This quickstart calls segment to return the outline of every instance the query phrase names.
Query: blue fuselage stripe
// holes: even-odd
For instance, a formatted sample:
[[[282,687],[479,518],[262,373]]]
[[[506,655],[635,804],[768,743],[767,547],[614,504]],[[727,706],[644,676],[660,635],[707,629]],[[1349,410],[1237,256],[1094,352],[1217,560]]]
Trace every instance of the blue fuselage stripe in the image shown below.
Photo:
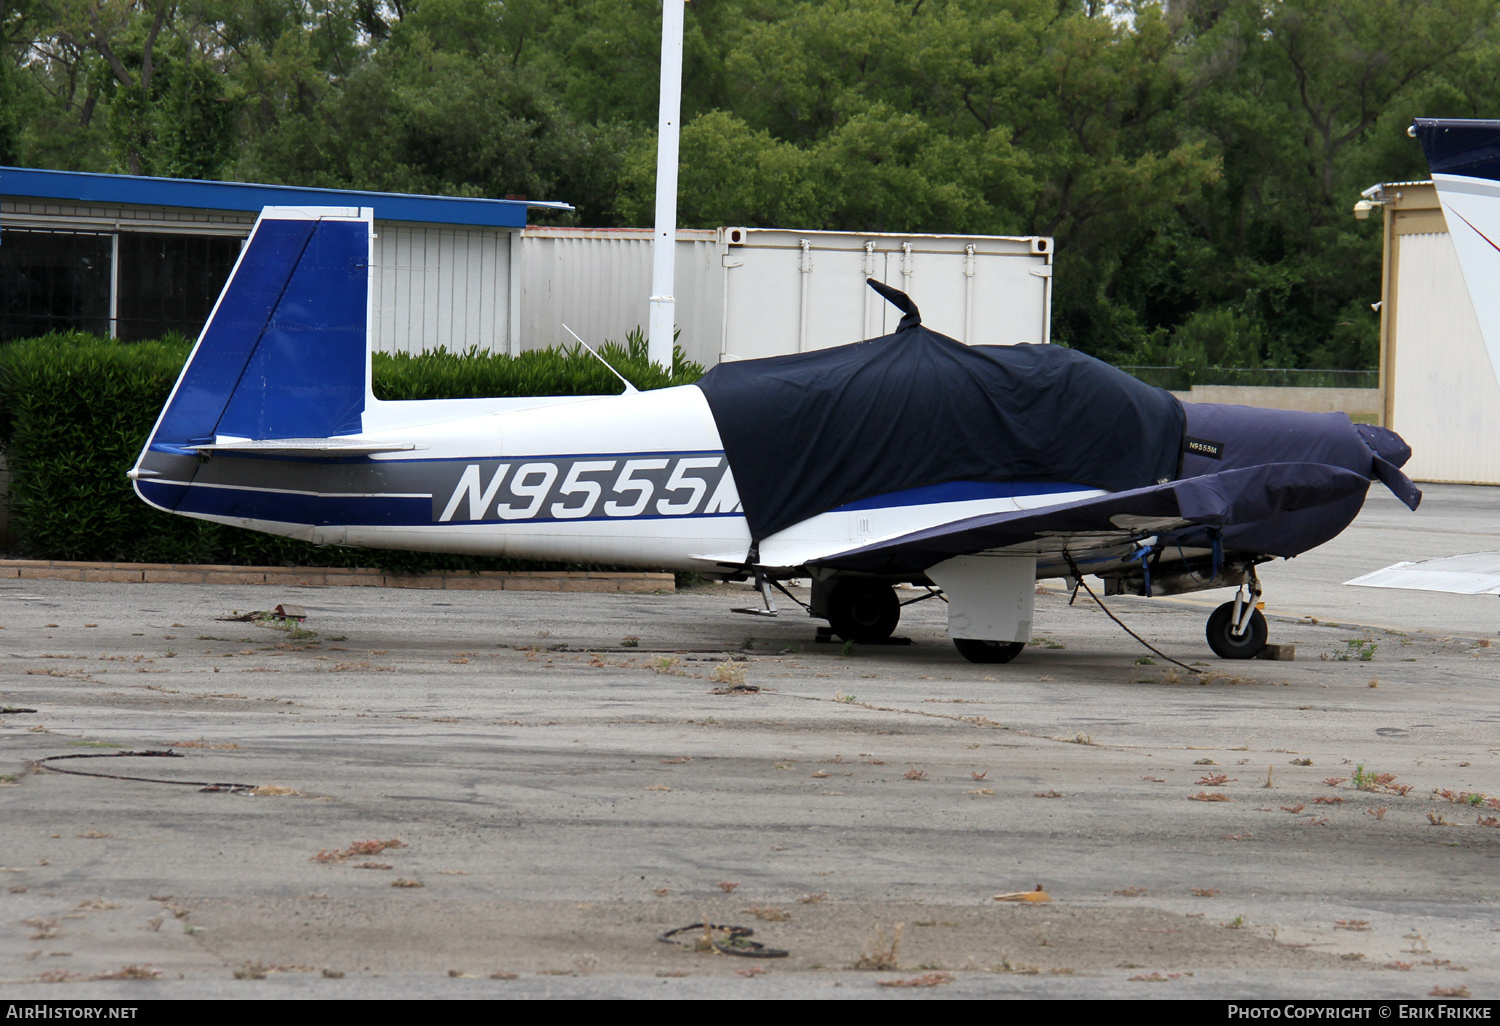
[[[198,482],[189,484],[143,479],[138,483],[144,497],[176,512],[321,526],[330,525],[416,527],[439,526],[432,495],[318,493],[290,488],[271,490],[245,484]],[[860,500],[829,512],[842,513],[970,501],[1000,500],[1026,496],[1050,495],[1088,490],[1083,486],[1059,482],[986,482],[958,481],[904,490]],[[511,520],[499,519],[492,515],[482,520],[469,520],[460,514],[441,526],[604,522],[630,520],[669,520],[687,517],[740,517],[741,512],[688,513],[664,514],[643,512],[633,516],[592,515],[579,518],[556,517],[548,514]],[[419,487],[389,487],[370,491],[419,492]],[[441,461],[411,460],[400,464],[428,464]],[[438,507],[446,503],[446,495],[438,496]],[[446,482],[444,488],[451,491],[454,483]],[[398,464],[386,463],[382,467],[389,469]],[[574,505],[573,498],[563,504]]]
[[[594,516],[571,519],[544,517],[522,520],[455,521],[439,524],[433,518],[430,497],[403,498],[375,496],[302,495],[199,485],[182,485],[142,480],[137,483],[143,495],[152,502],[182,514],[197,514],[284,523],[331,526],[454,527],[507,524],[518,526],[526,524],[554,526],[572,523],[741,517],[741,513],[697,513],[682,515],[642,514],[629,517]]]
[[[1086,486],[1063,482],[997,482],[953,481],[874,496],[838,507],[831,512],[851,512],[878,509],[966,501],[998,499],[1094,490]]]

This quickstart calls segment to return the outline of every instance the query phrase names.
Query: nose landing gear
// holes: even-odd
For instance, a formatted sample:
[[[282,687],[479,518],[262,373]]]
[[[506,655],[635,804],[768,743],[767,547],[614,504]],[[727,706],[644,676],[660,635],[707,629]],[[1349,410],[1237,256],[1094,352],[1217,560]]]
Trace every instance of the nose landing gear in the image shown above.
[[[1255,607],[1261,593],[1260,581],[1252,574],[1249,581],[1241,586],[1234,599],[1219,606],[1209,617],[1206,628],[1207,640],[1214,653],[1224,659],[1248,659],[1256,657],[1266,647],[1268,628],[1264,615]]]

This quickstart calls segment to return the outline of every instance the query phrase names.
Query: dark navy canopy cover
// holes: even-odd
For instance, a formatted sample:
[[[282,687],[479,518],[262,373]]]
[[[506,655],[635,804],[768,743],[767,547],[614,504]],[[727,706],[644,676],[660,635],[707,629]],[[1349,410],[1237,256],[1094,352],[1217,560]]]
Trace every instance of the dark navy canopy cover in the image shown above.
[[[1082,353],[1056,345],[969,346],[921,326],[915,305],[903,293],[872,281],[871,286],[906,312],[896,333],[855,344],[796,355],[719,364],[699,381],[717,424],[752,533],[757,541],[810,517],[862,499],[949,482],[1058,482],[1120,492],[1176,478],[1183,444],[1184,412],[1176,397]]]

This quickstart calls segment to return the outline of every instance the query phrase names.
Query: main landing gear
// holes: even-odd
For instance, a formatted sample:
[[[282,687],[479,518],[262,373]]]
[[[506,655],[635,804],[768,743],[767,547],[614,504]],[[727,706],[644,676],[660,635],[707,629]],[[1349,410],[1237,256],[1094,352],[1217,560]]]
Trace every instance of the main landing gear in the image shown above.
[[[1223,659],[1248,659],[1256,657],[1267,644],[1268,630],[1266,619],[1256,607],[1261,591],[1259,580],[1252,575],[1247,583],[1241,586],[1234,599],[1219,606],[1209,617],[1206,628],[1207,640],[1213,651]]]
[[[899,622],[901,604],[893,588],[889,585],[878,581],[848,578],[836,581],[826,597],[826,616],[834,633],[846,641],[864,644],[881,644],[892,636]]]

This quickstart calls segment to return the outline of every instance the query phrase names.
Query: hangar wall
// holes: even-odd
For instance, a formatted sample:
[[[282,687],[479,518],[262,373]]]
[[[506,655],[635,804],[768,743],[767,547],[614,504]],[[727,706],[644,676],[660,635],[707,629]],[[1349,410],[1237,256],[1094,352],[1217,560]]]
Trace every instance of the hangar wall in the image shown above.
[[[385,352],[414,352],[444,344],[453,350],[476,346],[485,351],[507,351],[518,327],[512,319],[511,229],[418,224],[376,220],[373,348]],[[105,259],[111,262],[107,307],[94,321],[98,333],[142,338],[121,330],[122,272],[131,270],[113,240],[147,237],[206,236],[246,239],[256,216],[234,211],[71,204],[6,197],[0,204],[0,260],[17,251],[18,233],[52,233],[98,237]],[[186,281],[161,283],[167,293],[191,287]],[[223,281],[219,280],[202,306],[206,312]],[[10,254],[2,248],[9,240]]]
[[[1382,287],[1382,385],[1385,395],[1385,424],[1400,433],[1414,451],[1405,470],[1415,481],[1500,484],[1500,381],[1491,365],[1435,188],[1430,182],[1384,185],[1377,197],[1385,203],[1385,266]]]
[[[379,352],[418,352],[443,346],[454,352],[474,347],[486,352],[510,352],[512,339],[518,337],[512,293],[512,236],[518,234],[510,230],[375,222],[375,271],[372,346]]]

